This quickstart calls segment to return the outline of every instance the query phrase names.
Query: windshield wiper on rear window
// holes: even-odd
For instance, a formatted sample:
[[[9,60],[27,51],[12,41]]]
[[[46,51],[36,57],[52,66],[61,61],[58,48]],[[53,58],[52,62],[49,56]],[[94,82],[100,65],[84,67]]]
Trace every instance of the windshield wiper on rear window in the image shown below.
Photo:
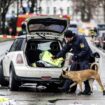
[[[41,33],[36,33],[37,35],[44,39],[46,39],[46,37],[41,35],[39,34]]]

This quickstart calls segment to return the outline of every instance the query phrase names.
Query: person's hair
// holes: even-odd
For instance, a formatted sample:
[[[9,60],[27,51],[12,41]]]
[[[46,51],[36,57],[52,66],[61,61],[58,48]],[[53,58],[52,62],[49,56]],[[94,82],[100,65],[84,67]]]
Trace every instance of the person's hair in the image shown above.
[[[59,47],[59,43],[57,42],[52,42],[50,45],[51,50],[55,50],[53,49],[58,50],[61,49]]]
[[[26,30],[26,25],[24,21],[21,25],[22,29]]]
[[[75,36],[75,32],[74,34],[71,30],[67,30],[64,34],[64,37],[66,37],[70,38]]]

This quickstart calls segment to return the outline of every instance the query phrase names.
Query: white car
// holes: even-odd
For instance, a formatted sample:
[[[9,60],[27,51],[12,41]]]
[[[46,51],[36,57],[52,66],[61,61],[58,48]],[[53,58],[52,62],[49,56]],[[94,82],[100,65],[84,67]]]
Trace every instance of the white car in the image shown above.
[[[3,86],[7,86],[9,85],[10,90],[13,91],[17,91],[22,84],[25,83],[37,83],[37,85],[41,85],[39,84],[46,85],[44,86],[50,85],[54,86],[56,83],[56,86],[59,86],[62,82],[59,78],[61,74],[62,70],[62,69],[65,65],[65,62],[66,60],[63,62],[61,67],[45,66],[43,64],[37,63],[39,64],[35,67],[31,65],[39,60],[39,54],[44,51],[52,49],[51,48],[51,43],[55,43],[54,48],[54,53],[58,53],[62,48],[62,41],[61,43],[62,36],[67,26],[67,21],[68,20],[59,18],[42,16],[39,17],[32,17],[26,20],[25,22],[26,27],[27,35],[22,35],[17,38],[14,41],[10,49],[6,55],[4,57],[1,62],[0,71],[0,84]]]

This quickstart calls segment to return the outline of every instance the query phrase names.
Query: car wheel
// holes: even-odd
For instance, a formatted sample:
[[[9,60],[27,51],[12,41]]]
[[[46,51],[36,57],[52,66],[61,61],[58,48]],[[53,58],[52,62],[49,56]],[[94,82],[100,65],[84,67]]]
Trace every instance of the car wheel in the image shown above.
[[[2,63],[0,66],[0,82],[1,86],[8,86],[9,84],[9,82],[4,79],[3,70]]]
[[[12,69],[10,72],[9,83],[9,87],[11,91],[17,91],[19,89],[19,85],[14,76],[14,71]]]

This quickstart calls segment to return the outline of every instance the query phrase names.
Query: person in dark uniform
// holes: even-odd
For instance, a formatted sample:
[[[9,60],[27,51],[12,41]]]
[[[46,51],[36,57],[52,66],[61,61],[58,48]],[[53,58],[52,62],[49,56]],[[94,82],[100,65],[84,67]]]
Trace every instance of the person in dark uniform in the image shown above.
[[[24,21],[21,25],[22,30],[19,32],[18,36],[25,35],[27,34],[26,29],[26,25]]]
[[[63,57],[64,57],[67,52],[70,51],[73,53],[72,62],[70,69],[72,71],[82,70],[89,69],[90,65],[89,63],[89,59],[91,56],[92,52],[85,38],[85,36],[79,35],[72,33],[72,31],[68,30],[67,30],[64,35],[64,38],[66,43],[62,50],[56,55],[54,59],[56,58]],[[58,88],[59,90],[67,92],[65,91],[68,91],[70,86],[73,82],[74,81],[66,79],[63,86]],[[88,80],[84,82],[85,86],[85,89],[83,93],[85,95],[91,95],[91,90]],[[70,93],[75,93],[76,89],[77,86],[75,86],[71,88]]]

